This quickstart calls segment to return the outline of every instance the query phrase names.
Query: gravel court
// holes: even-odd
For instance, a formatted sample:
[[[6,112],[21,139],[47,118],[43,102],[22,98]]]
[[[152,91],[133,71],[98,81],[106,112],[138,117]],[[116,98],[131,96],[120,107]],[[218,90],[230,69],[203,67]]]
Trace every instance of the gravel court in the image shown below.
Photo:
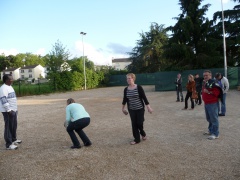
[[[124,87],[114,87],[97,89],[36,96],[22,97],[18,98],[19,115],[18,128],[18,137],[24,141],[16,151],[5,151],[3,135],[4,126],[2,114],[0,118],[0,160],[0,179],[115,179],[181,179],[240,179],[240,145],[239,141],[240,133],[240,112],[239,107],[240,91],[232,90],[227,94],[227,116],[219,117],[220,123],[220,139],[209,141],[202,133],[208,129],[203,106],[196,106],[194,111],[182,111],[184,104],[180,102],[175,102],[176,98],[175,92],[155,92],[154,86],[143,86],[151,106],[154,110],[153,114],[145,113],[145,128],[148,139],[136,145],[128,144],[132,139],[130,117],[124,115],[121,111],[121,105]],[[91,116],[91,124],[84,130],[94,144],[90,147],[84,147],[74,150],[70,149],[71,141],[63,125],[65,115],[66,99],[71,97],[83,105]]]

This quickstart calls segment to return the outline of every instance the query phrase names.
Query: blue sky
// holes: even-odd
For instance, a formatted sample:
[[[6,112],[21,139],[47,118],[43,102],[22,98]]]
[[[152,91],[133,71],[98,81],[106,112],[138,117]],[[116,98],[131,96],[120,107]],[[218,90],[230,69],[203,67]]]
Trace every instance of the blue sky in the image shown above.
[[[0,54],[5,52],[5,55],[30,52],[34,54],[44,55],[50,52],[54,43],[59,39],[62,43],[70,52],[73,57],[78,56],[82,56],[82,37],[80,34],[81,31],[88,33],[83,37],[84,45],[84,54],[96,64],[100,64],[111,65],[111,58],[118,58],[127,57],[126,52],[130,52],[139,38],[139,33],[149,31],[149,27],[152,21],[159,24],[163,24],[167,27],[177,22],[171,18],[177,17],[180,12],[180,7],[177,0],[123,0],[119,1],[109,0],[46,0],[0,0]],[[221,11],[221,0],[205,0],[202,5],[211,3],[207,16],[211,19],[214,12]],[[236,4],[229,0],[223,0],[224,10],[233,8]]]

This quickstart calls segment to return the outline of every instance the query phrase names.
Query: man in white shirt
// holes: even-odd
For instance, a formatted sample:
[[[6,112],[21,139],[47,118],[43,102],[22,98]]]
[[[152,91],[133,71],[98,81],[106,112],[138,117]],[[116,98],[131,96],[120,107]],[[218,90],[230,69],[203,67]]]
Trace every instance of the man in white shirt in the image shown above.
[[[219,102],[219,116],[225,116],[226,112],[226,95],[229,89],[229,82],[227,78],[225,77],[220,73],[216,73],[215,77],[216,79],[216,80],[222,89],[223,93],[223,98],[222,102]]]
[[[2,112],[4,119],[5,122],[4,137],[6,144],[6,148],[9,150],[14,150],[18,148],[16,145],[21,143],[22,141],[17,139],[16,137],[17,123],[17,112],[18,114],[17,107],[17,100],[15,92],[12,86],[13,78],[11,75],[5,74],[3,77],[3,83],[4,83],[0,88],[0,111]]]

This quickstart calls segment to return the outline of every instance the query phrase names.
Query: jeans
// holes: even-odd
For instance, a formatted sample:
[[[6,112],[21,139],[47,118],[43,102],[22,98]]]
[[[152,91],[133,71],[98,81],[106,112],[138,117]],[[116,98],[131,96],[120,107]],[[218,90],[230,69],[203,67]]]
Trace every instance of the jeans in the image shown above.
[[[192,94],[193,93],[188,91],[185,98],[185,109],[189,108],[188,107],[188,100],[190,97],[191,103],[191,108],[194,109],[194,102],[192,98],[191,99]]]
[[[216,136],[220,135],[219,134],[219,129],[218,112],[218,103],[216,102],[217,103],[209,104],[205,104],[205,108],[206,118],[209,123],[208,129],[210,133]]]
[[[6,144],[6,148],[8,148],[13,142],[17,140],[16,136],[18,135],[16,134],[17,128],[17,116],[18,112],[11,111],[11,113],[6,112],[2,112],[4,119],[5,122],[4,137]]]
[[[80,146],[80,143],[77,138],[74,132],[74,130],[76,131],[79,136],[82,140],[85,146],[85,144],[87,144],[91,143],[89,139],[82,129],[86,127],[90,124],[90,118],[83,118],[78,120],[77,120],[73,122],[70,122],[67,128],[67,131],[72,141],[74,146]]]
[[[226,93],[223,94],[223,98],[222,102],[220,102],[222,101],[218,102],[218,109],[219,107],[218,112],[219,114],[221,110],[221,114],[225,115],[226,111]]]
[[[180,101],[180,97],[181,97],[181,101],[183,101],[183,95],[182,91],[181,91],[178,89],[176,89],[177,99],[177,101]],[[179,97],[179,95],[180,95],[180,96]]]
[[[129,109],[130,118],[131,118],[132,127],[132,131],[134,139],[135,142],[138,143],[140,142],[140,134],[145,137],[146,135],[145,131],[143,130],[144,114],[145,110],[144,109],[134,110]]]

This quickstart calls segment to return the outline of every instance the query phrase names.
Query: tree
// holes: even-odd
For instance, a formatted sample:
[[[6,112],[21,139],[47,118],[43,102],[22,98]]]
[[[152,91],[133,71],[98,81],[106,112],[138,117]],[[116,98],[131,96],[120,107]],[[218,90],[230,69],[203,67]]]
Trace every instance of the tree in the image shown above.
[[[48,67],[50,72],[56,72],[60,71],[61,65],[66,61],[67,61],[70,55],[69,51],[65,49],[67,48],[62,46],[64,45],[58,40],[53,47],[49,54],[49,55],[46,56],[46,64]]]
[[[203,0],[179,0],[180,10],[181,8],[182,12],[177,18],[176,16],[177,23],[173,26],[166,28],[173,33],[169,40],[169,44],[166,46],[165,57],[172,63],[170,68],[174,67],[176,69],[185,69],[206,68],[215,67],[219,65],[219,58],[220,54],[216,49],[220,42],[217,40],[209,36],[209,32],[211,28],[211,24],[209,20],[204,17],[210,5],[211,4],[207,4],[200,7]]]
[[[226,41],[226,52],[228,64],[229,66],[240,65],[240,4],[236,5],[232,10],[225,10],[224,13],[224,21],[226,36],[225,35]],[[214,36],[221,41],[221,43],[218,48],[220,54],[223,54],[223,43],[222,38],[223,40],[222,20],[222,11],[219,11],[214,13],[213,18],[213,27],[212,27],[214,30],[212,34]],[[235,3],[237,0],[234,0]],[[240,3],[240,0],[237,1]],[[221,59],[222,59],[223,62],[223,56]]]
[[[141,39],[137,41],[137,45],[135,46],[130,54],[132,61],[132,63],[127,67],[128,71],[139,73],[147,72],[148,73],[159,71],[159,70],[164,69],[164,66],[166,62],[164,58],[162,57],[163,53],[163,48],[164,46],[167,42],[168,37],[164,25],[159,25],[156,23],[152,23],[150,27],[150,32],[140,33],[140,37]]]

